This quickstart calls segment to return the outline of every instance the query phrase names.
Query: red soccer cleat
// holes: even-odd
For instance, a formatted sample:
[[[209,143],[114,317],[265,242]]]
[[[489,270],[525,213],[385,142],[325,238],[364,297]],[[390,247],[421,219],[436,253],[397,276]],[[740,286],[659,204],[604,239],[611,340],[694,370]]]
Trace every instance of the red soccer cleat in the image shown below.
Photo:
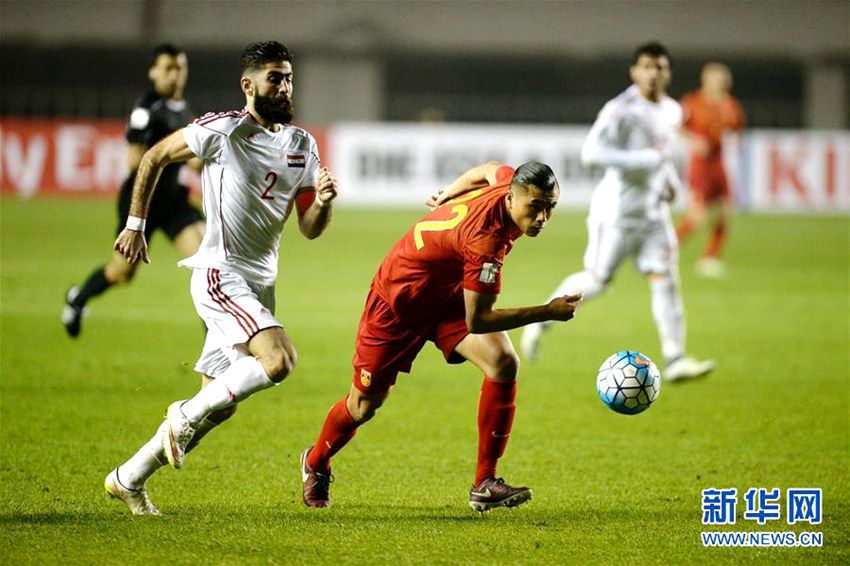
[[[305,504],[309,507],[330,507],[329,485],[333,480],[330,468],[322,474],[311,469],[307,463],[307,457],[314,446],[310,446],[303,451],[301,455],[301,467],[303,490],[303,499]]]
[[[526,487],[513,487],[506,484],[502,478],[496,478],[490,477],[485,479],[477,486],[471,486],[469,505],[473,510],[481,512],[488,511],[497,507],[515,507],[532,499],[532,491]]]

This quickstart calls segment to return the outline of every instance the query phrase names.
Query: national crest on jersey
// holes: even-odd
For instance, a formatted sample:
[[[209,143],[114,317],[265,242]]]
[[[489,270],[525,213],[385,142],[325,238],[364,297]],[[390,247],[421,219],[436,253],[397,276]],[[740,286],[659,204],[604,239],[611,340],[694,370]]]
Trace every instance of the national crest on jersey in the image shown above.
[[[278,132],[271,132],[257,123],[246,110],[205,115],[182,130],[190,150],[205,162],[202,177],[204,211],[207,217],[207,230],[199,252],[179,264],[187,267],[229,269],[239,273],[249,280],[268,285],[276,279],[280,235],[297,193],[303,189],[316,186],[319,166],[319,158],[315,140],[306,130],[289,125],[281,125]]]
[[[482,265],[481,274],[478,281],[486,285],[495,285],[501,267],[496,263],[484,262]]]
[[[305,168],[306,162],[306,156],[303,153],[299,154],[286,154],[287,166],[291,168]]]

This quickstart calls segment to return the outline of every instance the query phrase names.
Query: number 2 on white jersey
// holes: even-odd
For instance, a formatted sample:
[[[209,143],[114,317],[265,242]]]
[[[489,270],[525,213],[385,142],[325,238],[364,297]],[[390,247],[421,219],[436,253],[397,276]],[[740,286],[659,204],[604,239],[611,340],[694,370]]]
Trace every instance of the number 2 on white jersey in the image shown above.
[[[262,195],[261,194],[261,199],[266,200],[274,200],[274,196],[271,196],[270,193],[277,181],[277,176],[275,172],[269,171],[265,177],[265,181],[269,183],[266,189]]]

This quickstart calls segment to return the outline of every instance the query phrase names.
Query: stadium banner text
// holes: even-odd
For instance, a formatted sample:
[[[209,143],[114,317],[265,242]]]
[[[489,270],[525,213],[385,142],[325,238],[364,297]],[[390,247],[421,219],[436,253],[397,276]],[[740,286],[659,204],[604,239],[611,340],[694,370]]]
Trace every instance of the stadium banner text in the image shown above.
[[[795,213],[820,212],[847,213],[850,208],[850,133],[842,131],[751,130],[744,136],[737,173],[743,188],[736,194],[739,207],[746,210]]]
[[[589,128],[582,126],[381,123],[339,123],[324,127],[308,127],[318,141],[324,164],[334,170],[340,182],[340,204],[364,206],[419,206],[427,196],[446,185],[469,167],[492,159],[516,165],[532,159],[551,164],[561,184],[561,208],[586,209],[599,172],[580,165],[580,149]],[[126,175],[123,120],[59,120],[3,118],[0,122],[0,191],[26,199],[39,195],[114,196]],[[850,207],[850,134],[839,131],[805,131],[749,130],[742,138],[739,150],[725,156],[738,207],[753,212],[846,213]],[[197,192],[199,179],[185,168],[181,180]],[[682,152],[678,160],[681,165],[686,161]]]
[[[437,124],[368,124],[342,123],[329,127],[330,164],[340,180],[340,201],[361,205],[420,205],[427,196],[450,183],[466,170],[476,165],[493,160],[516,166],[530,160],[542,161],[552,167],[561,185],[561,207],[582,208],[587,206],[594,185],[592,172],[580,165],[580,150],[587,131],[587,127]]]

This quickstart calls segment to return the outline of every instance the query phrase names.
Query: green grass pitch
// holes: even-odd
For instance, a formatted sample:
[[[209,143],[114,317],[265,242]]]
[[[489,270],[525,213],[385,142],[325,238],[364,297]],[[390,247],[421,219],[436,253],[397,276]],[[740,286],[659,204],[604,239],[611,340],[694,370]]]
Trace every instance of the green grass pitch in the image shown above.
[[[719,360],[717,373],[699,382],[664,385],[655,407],[632,418],[607,410],[595,395],[595,375],[600,362],[617,349],[637,349],[661,361],[646,283],[626,264],[610,291],[546,336],[543,361],[521,368],[515,428],[499,471],[510,482],[532,486],[535,499],[525,507],[477,516],[466,505],[476,454],[476,406],[481,376],[472,365],[447,366],[429,344],[378,415],[334,461],[333,508],[310,510],[301,503],[298,455],[316,437],[327,410],[350,386],[353,339],[370,280],[386,251],[422,212],[338,209],[327,235],[310,243],[289,225],[283,239],[277,313],[300,351],[299,367],[286,383],[244,403],[232,421],[208,437],[180,471],[161,469],[148,486],[164,517],[134,517],[102,492],[103,477],[151,436],[169,402],[192,395],[200,380],[191,370],[203,338],[188,292],[189,272],[176,268],[176,254],[160,234],[151,244],[152,265],[144,266],[133,284],[93,300],[79,340],[69,340],[59,322],[62,293],[109,257],[115,219],[112,202],[65,200],[22,201],[2,199],[1,366],[0,562],[37,563],[391,563],[846,563],[850,560],[850,502],[848,389],[848,217],[738,216],[733,227],[727,253],[728,276],[719,282],[696,278],[691,268],[703,242],[685,242],[681,263],[690,352]],[[579,268],[586,239],[582,214],[558,213],[539,240],[521,239],[506,262],[500,306],[539,304],[564,275]],[[823,548],[702,548],[701,531],[823,531]],[[823,523],[816,527],[784,524],[784,495],[788,487],[823,487]],[[700,490],[709,487],[738,487],[738,523],[733,527],[702,527]],[[783,518],[762,527],[741,518],[748,487],[782,488]]]

